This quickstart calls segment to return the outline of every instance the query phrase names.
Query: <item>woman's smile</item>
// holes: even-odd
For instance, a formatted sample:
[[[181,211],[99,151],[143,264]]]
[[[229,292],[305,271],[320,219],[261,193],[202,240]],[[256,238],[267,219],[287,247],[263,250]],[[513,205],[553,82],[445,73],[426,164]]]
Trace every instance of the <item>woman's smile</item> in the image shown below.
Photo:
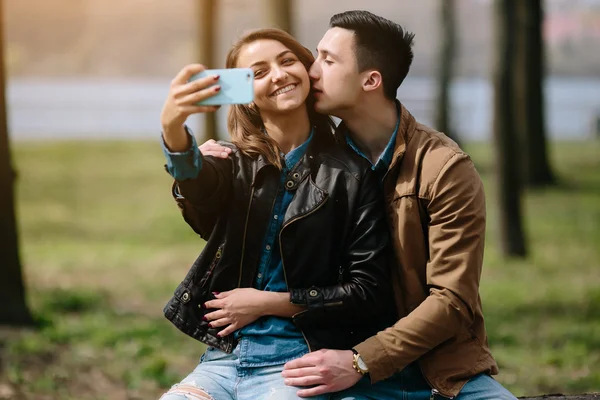
[[[288,85],[287,85],[279,89],[278,89],[269,96],[274,97],[276,97],[283,94],[287,93],[293,90],[297,87],[298,84],[297,83],[293,83]]]

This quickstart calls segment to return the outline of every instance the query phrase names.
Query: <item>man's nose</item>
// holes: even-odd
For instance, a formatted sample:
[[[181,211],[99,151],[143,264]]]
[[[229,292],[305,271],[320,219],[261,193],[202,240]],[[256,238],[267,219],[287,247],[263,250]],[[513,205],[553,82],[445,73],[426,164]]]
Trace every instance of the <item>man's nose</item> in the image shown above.
[[[316,62],[314,62],[311,66],[309,70],[309,77],[313,80],[318,80],[320,77],[320,71]]]

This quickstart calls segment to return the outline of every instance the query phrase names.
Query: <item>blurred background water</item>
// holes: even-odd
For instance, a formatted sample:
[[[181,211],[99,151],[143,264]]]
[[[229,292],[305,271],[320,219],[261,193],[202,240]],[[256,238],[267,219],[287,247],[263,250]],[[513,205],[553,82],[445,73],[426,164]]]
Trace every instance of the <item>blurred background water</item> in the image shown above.
[[[82,139],[123,138],[130,139],[158,137],[160,131],[159,114],[171,79],[42,79],[20,78],[11,80],[8,85],[9,123],[14,139]],[[549,136],[554,139],[576,140],[589,138],[596,117],[600,115],[600,78],[579,78],[551,77],[546,82],[547,123]],[[492,112],[492,88],[488,79],[462,79],[453,82],[451,88],[452,119],[461,139],[481,141],[490,139]],[[416,77],[406,79],[398,92],[398,97],[420,122],[433,125],[434,102],[436,94],[436,80],[426,77]],[[218,112],[219,134],[224,140],[228,136],[225,128],[226,108]],[[190,125],[197,130],[199,126],[200,117],[190,119]]]

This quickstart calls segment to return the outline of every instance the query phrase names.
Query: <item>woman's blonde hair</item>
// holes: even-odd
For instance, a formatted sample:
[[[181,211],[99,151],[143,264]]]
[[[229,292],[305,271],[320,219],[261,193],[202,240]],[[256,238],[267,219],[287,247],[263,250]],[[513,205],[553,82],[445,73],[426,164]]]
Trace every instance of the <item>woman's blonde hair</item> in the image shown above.
[[[247,105],[232,105],[229,110],[228,117],[228,128],[232,138],[232,142],[245,154],[251,157],[262,156],[269,162],[281,169],[280,150],[276,141],[263,132],[263,123],[258,110]],[[274,40],[281,43],[292,51],[308,71],[314,60],[312,53],[287,32],[277,29],[270,28],[256,30],[246,34],[233,45],[227,56],[226,68],[235,68],[241,51],[244,46],[258,40]],[[333,123],[330,117],[317,113],[314,109],[314,96],[309,94],[306,105],[311,125],[315,127],[315,135],[329,135],[333,141]]]

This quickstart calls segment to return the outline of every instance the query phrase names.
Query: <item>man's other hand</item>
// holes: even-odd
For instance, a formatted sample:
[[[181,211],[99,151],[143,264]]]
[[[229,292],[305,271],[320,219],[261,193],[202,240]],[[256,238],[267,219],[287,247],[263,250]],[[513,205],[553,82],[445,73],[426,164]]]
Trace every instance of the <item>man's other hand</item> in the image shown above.
[[[350,350],[328,350],[324,349],[307,354],[302,357],[285,364],[282,374],[286,385],[302,387],[307,386],[315,386],[310,388],[299,390],[297,393],[299,397],[309,397],[344,390],[356,384],[363,376],[353,368],[353,352]]]
[[[231,152],[230,148],[218,144],[215,140],[211,139],[199,146],[199,150],[203,156],[211,156],[219,158],[227,158]]]

